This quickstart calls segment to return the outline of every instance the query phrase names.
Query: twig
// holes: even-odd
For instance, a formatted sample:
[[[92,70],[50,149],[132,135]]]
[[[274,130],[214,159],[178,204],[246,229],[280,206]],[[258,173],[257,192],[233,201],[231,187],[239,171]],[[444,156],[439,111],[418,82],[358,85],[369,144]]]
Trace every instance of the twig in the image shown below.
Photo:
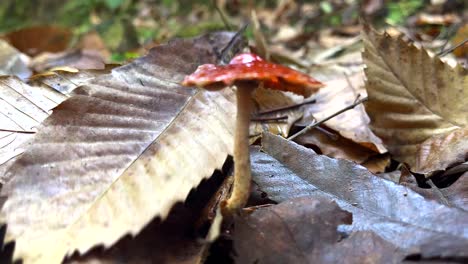
[[[16,130],[4,129],[0,129],[0,132],[10,132],[22,134],[35,134],[36,132],[37,131],[32,131]]]
[[[445,38],[445,40],[441,48],[439,53],[443,53],[445,48],[449,41],[449,40],[456,32],[461,25],[461,23],[457,23],[452,25],[446,30],[441,32],[435,39],[440,39]]]
[[[289,137],[288,140],[291,140],[305,133],[311,129],[318,126],[323,123],[340,114],[347,111],[352,109],[358,105],[366,101],[367,101],[368,97],[366,97],[359,100],[356,100],[353,104],[348,106],[341,110],[322,120],[309,125],[304,128],[295,134]]]
[[[320,132],[324,134],[331,139],[331,140],[336,141],[340,138],[339,137],[337,134],[330,132],[324,128],[320,127],[322,126],[318,126],[314,128],[316,129]]]
[[[306,100],[301,103],[291,105],[287,106],[277,107],[279,108],[274,108],[263,111],[258,112],[257,115],[261,115],[268,114],[275,112],[284,111],[282,110],[287,110],[299,107],[307,104],[311,104],[316,103],[316,99],[312,99],[310,100]]]
[[[288,119],[288,116],[286,115],[282,115],[284,116],[274,117],[257,117],[259,116],[253,117],[252,116],[251,121],[261,122],[272,121],[278,121],[286,119]]]
[[[232,27],[223,11],[222,11],[218,5],[216,0],[213,0],[213,4],[215,9],[218,13],[220,16],[223,22],[223,23],[228,31],[232,31]]]
[[[243,40],[243,35],[245,31],[249,24],[250,23],[246,23],[240,28],[232,38],[228,44],[224,47],[220,54],[220,59],[221,63],[226,64],[228,64],[230,60],[234,55],[240,51],[241,50],[237,50],[239,45]]]
[[[437,55],[440,57],[442,57],[453,51],[458,48],[462,46],[466,43],[468,42],[468,38],[465,39],[460,43],[453,47],[444,51],[439,52]]]

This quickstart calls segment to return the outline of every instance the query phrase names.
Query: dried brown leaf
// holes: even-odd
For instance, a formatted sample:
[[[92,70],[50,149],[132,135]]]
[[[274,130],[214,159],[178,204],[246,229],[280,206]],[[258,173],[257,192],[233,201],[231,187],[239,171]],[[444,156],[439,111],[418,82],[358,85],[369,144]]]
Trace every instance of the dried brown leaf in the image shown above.
[[[334,202],[330,199],[324,198],[301,197],[285,201],[277,205],[258,209],[244,219],[237,219],[234,234],[234,244],[237,255],[236,262],[241,263],[355,263],[398,263],[403,257],[401,253],[396,251],[394,246],[370,232],[358,232],[347,238],[343,238],[337,230],[338,225],[351,224],[353,216],[348,212],[344,211]]]
[[[318,147],[321,153],[330,157],[351,160],[359,164],[361,164],[377,153],[352,141],[336,134],[336,138],[331,138],[333,134],[329,135],[317,129],[313,129],[300,136],[295,139],[294,141],[302,145],[309,147]]]
[[[214,33],[200,38],[188,40],[178,40],[154,48],[148,55],[129,64],[113,70],[110,74],[101,76],[74,90],[73,96],[55,108],[53,113],[43,124],[30,148],[11,167],[8,174],[14,177],[3,187],[2,194],[9,196],[1,212],[1,218],[8,223],[7,241],[16,240],[15,258],[23,258],[26,263],[59,263],[64,255],[76,249],[82,253],[98,243],[108,247],[127,234],[135,234],[156,216],[164,218],[175,203],[184,200],[191,189],[221,166],[232,148],[233,118],[235,114],[234,94],[229,88],[217,94],[183,87],[179,84],[185,75],[195,70],[200,63],[216,63],[218,53],[229,41],[233,33]]]
[[[366,104],[366,110],[371,118],[371,128],[383,141],[390,152],[396,159],[408,163],[412,168],[416,164],[416,150],[423,141],[435,135],[446,133],[467,125],[468,121],[466,98],[468,98],[468,77],[467,70],[458,65],[453,68],[442,62],[439,58],[430,56],[426,51],[404,41],[399,37],[392,37],[387,34],[380,35],[366,25],[363,36],[365,49],[363,56],[367,66],[366,71],[367,80],[366,84],[369,100]]]
[[[414,172],[423,173],[427,173],[439,170],[445,170],[451,165],[464,162],[468,159],[468,127],[463,127],[465,128],[458,129],[443,135],[437,135],[430,138],[425,141],[418,146],[418,151],[417,155],[416,166],[413,170]]]

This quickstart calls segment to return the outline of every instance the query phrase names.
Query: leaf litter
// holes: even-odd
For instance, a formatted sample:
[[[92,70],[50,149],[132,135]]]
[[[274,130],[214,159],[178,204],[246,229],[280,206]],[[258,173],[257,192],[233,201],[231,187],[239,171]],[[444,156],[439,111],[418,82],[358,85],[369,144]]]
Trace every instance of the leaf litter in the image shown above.
[[[15,176],[2,188],[2,195],[9,196],[1,211],[2,218],[8,225],[6,241],[16,240],[15,258],[22,258],[25,262],[48,263],[57,263],[67,254],[76,249],[80,252],[85,252],[96,244],[110,246],[125,234],[135,234],[156,215],[165,218],[172,206],[178,201],[183,201],[191,189],[223,164],[232,147],[232,129],[230,120],[234,116],[233,93],[228,89],[222,93],[215,94],[182,87],[178,84],[187,73],[191,72],[201,63],[215,63],[219,53],[234,35],[229,33],[216,33],[191,40],[176,40],[166,45],[156,47],[146,56],[130,64],[113,70],[111,74],[101,76],[74,90],[71,97],[54,109],[53,113],[41,126],[31,146],[10,168],[6,175]],[[53,246],[55,251],[47,250]],[[210,148],[203,147],[202,142]]]
[[[432,156],[429,160],[438,162],[431,162],[431,166],[435,164],[442,172],[433,175],[432,170],[424,170],[426,177],[431,177],[431,181],[441,175],[447,175],[451,177],[445,177],[445,181],[449,181],[454,178],[458,179],[448,187],[439,189],[435,188],[428,189],[421,187],[421,182],[414,181],[410,184],[403,182],[403,175],[398,171],[388,171],[380,176],[394,174],[388,177],[407,186],[401,189],[399,185],[391,185],[384,180],[376,177],[358,165],[350,162],[344,165],[342,160],[333,160],[330,164],[323,162],[333,169],[336,164],[339,168],[351,171],[330,170],[336,173],[328,173],[328,177],[335,180],[343,188],[327,189],[329,185],[319,186],[319,190],[309,187],[320,183],[309,184],[309,179],[297,182],[289,177],[288,170],[282,171],[280,166],[275,168],[268,177],[277,179],[276,175],[284,172],[288,177],[289,182],[272,187],[274,195],[285,191],[284,200],[274,200],[281,203],[278,210],[276,206],[256,209],[250,218],[243,219],[247,232],[244,228],[243,239],[247,242],[239,244],[239,240],[234,241],[239,252],[243,252],[247,255],[238,254],[238,258],[245,259],[251,257],[256,258],[260,255],[270,259],[274,256],[286,258],[299,256],[300,261],[312,256],[321,261],[325,259],[338,261],[346,258],[351,263],[360,263],[365,261],[389,263],[394,262],[399,263],[403,258],[412,259],[423,259],[465,260],[467,256],[461,253],[466,244],[466,225],[458,225],[462,218],[466,219],[466,215],[460,216],[460,208],[466,210],[466,199],[463,195],[466,188],[466,173],[462,175],[458,174],[454,177],[449,174],[463,167],[463,155],[446,147],[440,151],[430,152]],[[389,166],[388,154],[375,156],[376,152],[377,141],[367,140],[363,141],[355,140],[360,136],[353,131],[349,129],[349,125],[357,120],[364,120],[365,126],[355,126],[359,129],[366,128],[368,132],[366,117],[366,113],[362,107],[358,107],[359,117],[353,120],[353,118],[343,121],[343,117],[333,119],[338,126],[323,127],[329,131],[310,131],[310,134],[314,135],[311,141],[315,149],[319,148],[323,154],[330,156],[353,160],[369,168],[374,167],[374,171],[384,171],[384,168]],[[359,71],[363,65],[361,61],[355,59],[356,52],[351,52],[347,58],[339,55],[336,61],[333,57],[344,50],[348,49],[348,43],[338,48],[328,44],[322,44],[332,46],[329,50],[313,55],[312,60],[303,58],[311,55],[304,49],[296,54],[302,53],[301,57],[294,58],[293,53],[286,54],[292,62],[313,72],[322,69],[324,78],[328,82],[332,82],[338,72],[352,74],[358,69],[358,74],[361,79],[363,75]],[[270,219],[261,223],[269,223],[279,227],[274,229],[288,234],[281,238],[295,243],[282,243],[287,247],[294,246],[284,256],[269,252],[268,245],[275,246],[278,239],[278,234],[273,233],[267,228],[263,233],[261,225],[253,230],[248,226],[260,219]],[[281,132],[283,136],[287,136],[294,121],[302,116],[303,109],[307,106],[287,112],[289,122],[284,125],[266,125],[262,124],[262,128],[255,130],[256,135],[262,130],[269,129],[273,132]],[[355,100],[356,88],[364,92],[358,82],[351,81],[352,96],[342,96],[346,94],[340,90],[329,97],[331,104],[327,99],[320,102],[333,107],[340,104],[344,107],[349,101]],[[51,75],[37,78],[58,90],[70,91],[76,87],[71,79],[61,77],[67,74],[62,74],[58,77]],[[281,95],[272,97],[278,102],[272,104],[268,98],[260,103],[261,110],[265,111],[271,106],[277,107],[282,106],[278,101],[288,105],[292,103],[300,104],[302,100]],[[253,255],[247,254],[256,242],[254,240],[258,230],[266,235],[269,231],[272,238],[257,246],[260,250]],[[275,156],[275,160],[288,169],[294,168],[293,174],[301,175],[305,171],[296,172],[298,165],[294,166],[289,164],[290,160],[282,161],[289,148],[283,148],[284,153],[276,154],[279,158]],[[442,133],[438,136],[427,133],[425,140],[431,144],[442,146],[443,138],[451,135]],[[75,95],[98,97],[104,98],[94,89],[81,88],[76,91]],[[306,229],[316,230],[311,236],[307,236],[304,242],[296,237],[297,233],[290,230],[299,230],[306,235]],[[295,46],[305,35],[303,31],[288,40],[286,45]],[[338,222],[333,218],[339,215],[350,215],[346,210],[353,214],[353,222],[350,226],[349,220]],[[412,149],[411,158],[415,159],[425,157],[421,154],[415,154],[414,149],[422,151],[422,145],[419,140]],[[329,43],[343,40],[327,34],[320,38],[320,42]],[[78,85],[91,86],[100,85],[104,82],[95,81],[93,76],[89,77],[90,84],[86,81],[79,83],[78,78]],[[392,157],[398,156],[398,149],[386,140],[385,145],[389,150]],[[349,84],[345,78],[341,77],[333,87],[339,87],[345,83]],[[401,45],[396,38],[389,38],[387,42],[391,45]],[[137,79],[142,86],[148,85],[145,78],[129,78],[133,80]],[[449,141],[449,145],[460,146],[464,141]],[[104,224],[118,225],[124,222],[119,219]],[[341,141],[334,142],[334,133],[340,134]],[[294,157],[306,164],[308,161],[301,159],[297,153],[292,153]],[[79,113],[89,113],[97,109],[91,107]],[[339,151],[340,144],[350,147],[342,152]],[[307,60],[320,63],[317,65],[303,64]],[[177,158],[174,156],[163,160],[169,163]],[[403,201],[403,212],[399,212],[399,201]],[[445,206],[443,199],[448,200],[453,208]],[[381,193],[372,193],[373,184],[377,184],[376,190]],[[172,65],[162,63],[170,69],[166,72],[173,72]],[[136,76],[141,77],[139,70],[130,72]],[[270,53],[274,59],[280,58],[274,51]],[[352,67],[344,66],[351,61],[355,62]],[[272,117],[280,117],[286,112],[280,112]],[[318,219],[312,226],[308,219]],[[318,171],[323,174],[326,169],[319,167]],[[120,100],[118,93],[111,100]],[[413,224],[413,216],[409,213],[418,214]],[[373,113],[371,120],[380,119]],[[234,231],[240,230],[243,225],[239,224]],[[322,109],[334,112],[328,106]],[[278,148],[284,145],[274,141]],[[411,191],[412,189],[421,194],[424,198]],[[455,220],[446,218],[455,214]],[[110,75],[117,76],[118,69]],[[162,66],[157,72],[166,71]],[[343,177],[344,180],[336,180],[335,177]],[[384,152],[385,148],[381,145],[380,152]],[[304,195],[309,196],[309,193],[313,193],[312,197],[302,197]],[[307,49],[313,48],[309,41]],[[452,131],[455,135],[460,129],[456,129]],[[307,167],[312,172],[318,169]],[[345,195],[335,195],[335,192],[340,192]],[[358,37],[352,46],[361,46],[356,44]],[[74,109],[82,109],[77,104]],[[173,139],[171,146],[177,145]],[[330,201],[334,201],[340,206],[338,207]],[[434,210],[434,215],[430,215],[430,210]],[[350,190],[342,189],[349,185]],[[387,110],[376,113],[385,114]],[[445,223],[448,227],[439,227]],[[296,200],[295,195],[302,196]],[[304,216],[311,216],[308,218],[304,221]],[[368,80],[374,77],[367,75]],[[124,249],[121,255],[127,254]],[[278,219],[282,219],[282,222],[278,224]],[[150,231],[142,231],[143,235]],[[317,238],[315,243],[309,242]],[[58,111],[65,111],[59,107]],[[393,162],[391,169],[395,169]],[[414,166],[410,170],[417,170]],[[353,177],[353,173],[360,176]],[[268,198],[272,198],[269,191]],[[135,235],[138,231],[131,231]],[[422,203],[421,209],[417,206]],[[61,89],[63,83],[67,84]],[[428,221],[425,225],[423,219]],[[316,243],[321,240],[323,244]],[[334,76],[329,81],[329,76]],[[137,164],[141,159],[136,159]],[[28,83],[34,84],[34,80]],[[307,125],[307,121],[301,125]],[[287,142],[295,146],[293,142]],[[254,168],[260,164],[254,164]],[[419,177],[416,173],[413,177]],[[321,221],[328,218],[329,221]],[[321,230],[325,230],[322,236]],[[372,72],[368,69],[366,73]],[[101,80],[106,78],[100,76]],[[349,175],[342,176],[348,172]],[[128,190],[123,192],[129,194]],[[395,253],[394,256],[388,252]],[[172,133],[171,130],[165,133]],[[159,155],[156,159],[162,158]],[[198,184],[193,183],[192,187]],[[150,82],[150,86],[155,83]],[[404,196],[410,198],[400,198]],[[335,223],[330,226],[330,222]],[[315,233],[319,233],[314,238]],[[109,242],[105,246],[113,243]],[[125,78],[124,82],[129,81]],[[395,233],[396,237],[392,238]],[[131,66],[123,66],[127,68]],[[339,99],[340,103],[335,99]],[[146,219],[150,219],[145,215]],[[294,247],[299,244],[299,247]]]

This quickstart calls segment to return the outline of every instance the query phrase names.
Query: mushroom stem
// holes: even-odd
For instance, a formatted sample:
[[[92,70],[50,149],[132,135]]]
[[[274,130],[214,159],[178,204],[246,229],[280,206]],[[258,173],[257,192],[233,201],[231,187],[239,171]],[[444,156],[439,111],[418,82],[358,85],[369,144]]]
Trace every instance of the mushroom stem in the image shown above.
[[[253,106],[251,95],[252,91],[256,88],[251,84],[245,83],[237,84],[237,107],[236,128],[234,142],[234,180],[232,193],[229,199],[223,203],[223,214],[226,218],[232,216],[245,206],[250,193],[251,177],[250,157],[249,148],[249,133],[250,117]]]

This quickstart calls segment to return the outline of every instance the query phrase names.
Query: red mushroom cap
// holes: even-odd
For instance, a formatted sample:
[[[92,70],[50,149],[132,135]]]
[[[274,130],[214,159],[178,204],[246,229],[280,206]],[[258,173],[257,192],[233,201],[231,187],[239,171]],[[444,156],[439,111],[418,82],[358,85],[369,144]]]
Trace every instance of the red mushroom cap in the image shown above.
[[[209,90],[214,90],[221,89],[227,86],[233,85],[236,81],[255,81],[264,83],[264,87],[277,90],[288,91],[305,96],[309,96],[314,93],[320,88],[324,86],[322,83],[305,74],[284,66],[265,61],[257,55],[252,53],[245,53],[235,56],[228,65],[221,65],[217,66],[212,64],[206,64],[199,66],[193,74],[186,76],[182,84],[186,86],[194,86],[202,87]]]

